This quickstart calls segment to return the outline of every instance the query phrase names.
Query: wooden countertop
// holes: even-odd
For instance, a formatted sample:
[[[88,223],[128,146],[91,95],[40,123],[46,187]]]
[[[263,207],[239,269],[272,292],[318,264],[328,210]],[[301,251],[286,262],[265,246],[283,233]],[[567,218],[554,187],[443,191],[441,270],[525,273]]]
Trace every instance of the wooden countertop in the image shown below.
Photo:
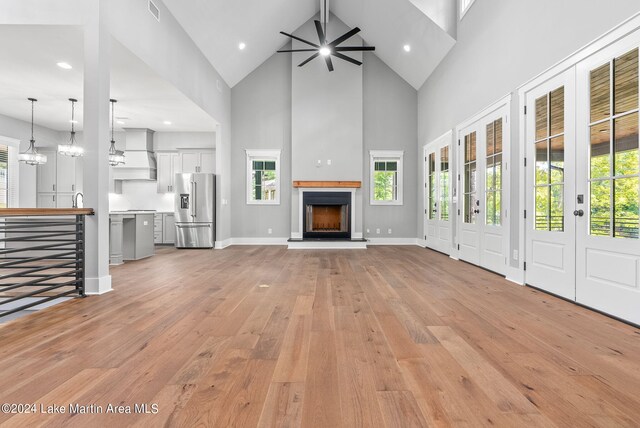
[[[0,217],[25,216],[57,216],[80,215],[93,215],[95,211],[91,208],[5,208],[0,210]]]
[[[361,188],[361,181],[293,181],[293,187],[296,188]]]

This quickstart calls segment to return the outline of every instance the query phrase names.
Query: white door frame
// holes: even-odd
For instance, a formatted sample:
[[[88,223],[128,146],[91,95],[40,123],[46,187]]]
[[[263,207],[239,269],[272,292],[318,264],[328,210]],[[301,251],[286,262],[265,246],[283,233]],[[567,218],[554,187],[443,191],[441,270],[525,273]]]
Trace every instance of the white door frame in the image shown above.
[[[500,110],[504,110],[503,116],[505,120],[503,124],[503,164],[502,201],[503,221],[501,226],[503,230],[503,252],[506,259],[504,269],[502,273],[506,276],[510,276],[510,254],[509,256],[511,234],[510,230],[511,172],[511,109],[512,95],[509,93],[471,117],[457,125],[455,129],[455,135],[458,143],[455,150],[456,154],[455,158],[457,179],[455,185],[457,191],[456,222],[455,220],[456,234],[456,249],[459,248],[462,217],[462,210],[464,206],[464,193],[460,187],[462,170],[460,164],[464,159],[462,141],[464,137],[462,134],[465,129]]]
[[[441,146],[448,145],[449,149],[449,193],[448,197],[449,201],[449,245],[445,253],[453,257],[455,252],[453,242],[455,222],[452,220],[455,216],[457,206],[455,196],[453,198],[455,181],[453,178],[456,172],[454,159],[453,140],[453,130],[449,130],[441,136],[423,145],[423,160],[422,164],[423,174],[423,196],[422,200],[423,204],[423,227],[425,246],[434,249],[427,245],[428,225],[428,207],[426,202],[428,198],[428,184],[427,151],[430,146]],[[438,181],[438,193],[440,188],[439,179]],[[439,172],[439,167],[436,168]]]

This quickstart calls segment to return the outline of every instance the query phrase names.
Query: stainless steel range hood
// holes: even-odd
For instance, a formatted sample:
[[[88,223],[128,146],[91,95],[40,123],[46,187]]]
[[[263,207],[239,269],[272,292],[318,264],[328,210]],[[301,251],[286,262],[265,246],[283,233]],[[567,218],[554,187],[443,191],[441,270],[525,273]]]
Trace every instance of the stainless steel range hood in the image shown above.
[[[155,181],[157,178],[157,169],[155,155],[153,151],[153,135],[154,131],[149,129],[125,128],[125,164],[119,166],[113,167],[113,177],[115,180],[130,181]]]

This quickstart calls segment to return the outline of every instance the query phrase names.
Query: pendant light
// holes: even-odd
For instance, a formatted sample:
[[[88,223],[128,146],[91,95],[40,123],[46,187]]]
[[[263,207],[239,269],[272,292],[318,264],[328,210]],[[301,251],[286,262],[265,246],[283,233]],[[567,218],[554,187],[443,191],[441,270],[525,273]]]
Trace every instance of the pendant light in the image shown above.
[[[34,132],[34,104],[38,100],[33,98],[28,98],[32,105],[31,130],[31,138],[30,142],[29,147],[26,151],[18,155],[18,161],[30,165],[39,165],[47,163],[47,156],[37,152],[35,145]]]
[[[77,144],[76,145],[75,136],[76,132],[74,126],[76,122],[75,119],[75,104],[77,101],[77,99],[69,98],[71,102],[72,107],[71,122],[70,143],[65,145],[58,145],[58,153],[65,156],[78,157],[83,156],[84,152],[83,148]]]
[[[109,164],[112,166],[124,165],[125,159],[124,152],[116,149],[114,135],[114,105],[118,101],[114,99],[110,99],[111,105],[111,143],[109,151]]]

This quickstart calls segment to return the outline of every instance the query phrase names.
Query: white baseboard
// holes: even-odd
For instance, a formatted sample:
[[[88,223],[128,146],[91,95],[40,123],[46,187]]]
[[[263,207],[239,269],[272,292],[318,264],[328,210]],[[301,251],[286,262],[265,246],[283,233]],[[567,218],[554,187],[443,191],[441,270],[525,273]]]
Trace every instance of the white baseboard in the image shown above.
[[[261,237],[257,238],[231,238],[231,245],[287,245],[288,238],[276,237]]]
[[[519,268],[510,266],[508,266],[505,278],[510,281],[520,285],[524,285],[525,281],[525,278],[524,271]]]
[[[368,245],[414,245],[418,246],[420,245],[417,238],[374,238],[368,237]]]
[[[113,291],[112,286],[111,275],[107,275],[99,278],[86,278],[85,283],[85,295],[101,295]]]
[[[417,245],[424,248],[427,248],[427,241],[423,239],[419,238],[418,237],[416,244]]]
[[[222,249],[226,248],[231,245],[232,245],[232,240],[233,239],[229,238],[222,241],[216,241],[215,244],[214,248],[217,249]]]

